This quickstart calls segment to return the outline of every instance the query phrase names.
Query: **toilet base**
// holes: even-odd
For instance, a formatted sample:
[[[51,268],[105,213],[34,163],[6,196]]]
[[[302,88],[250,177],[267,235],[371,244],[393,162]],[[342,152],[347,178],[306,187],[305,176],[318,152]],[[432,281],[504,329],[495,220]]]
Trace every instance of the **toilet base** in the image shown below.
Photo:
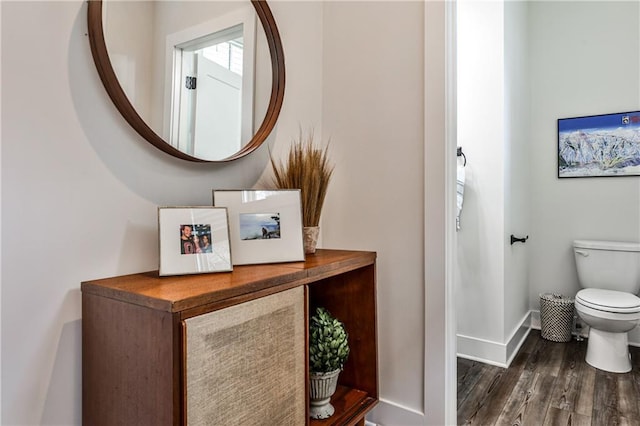
[[[592,327],[589,331],[587,349],[586,362],[590,365],[600,370],[617,373],[625,373],[631,371],[632,367],[631,362],[631,358],[628,347],[628,336],[626,332],[618,333],[607,332],[595,329]]]

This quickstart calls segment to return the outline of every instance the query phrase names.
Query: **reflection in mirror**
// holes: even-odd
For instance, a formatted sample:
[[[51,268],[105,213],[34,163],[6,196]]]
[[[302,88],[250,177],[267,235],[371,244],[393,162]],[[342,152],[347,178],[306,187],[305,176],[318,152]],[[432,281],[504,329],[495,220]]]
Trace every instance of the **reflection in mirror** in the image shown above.
[[[172,76],[169,87],[164,90],[172,95],[166,98],[170,103],[168,118],[169,129],[165,128],[165,134],[172,145],[185,153],[206,159],[218,159],[228,157],[241,149],[242,141],[250,141],[254,129],[253,114],[254,46],[255,18],[248,14],[246,19],[236,25],[218,30],[219,24],[212,22],[200,27],[203,31],[197,31],[193,28],[169,36],[167,57],[173,58],[173,69],[168,69]]]
[[[138,132],[160,149],[178,157],[194,161],[226,161],[243,156],[255,149],[268,135],[276,121],[281,106],[284,87],[284,63],[279,36],[266,1],[241,2],[235,1],[130,1],[110,0],[97,9],[98,1],[89,1],[89,34],[95,62],[106,89],[121,113]],[[104,59],[100,50],[102,41],[104,45]]]

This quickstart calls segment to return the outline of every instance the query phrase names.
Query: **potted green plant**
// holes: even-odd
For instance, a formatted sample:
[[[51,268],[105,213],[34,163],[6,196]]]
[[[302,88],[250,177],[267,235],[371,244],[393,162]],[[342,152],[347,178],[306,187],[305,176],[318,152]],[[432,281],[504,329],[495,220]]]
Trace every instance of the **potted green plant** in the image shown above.
[[[310,319],[309,328],[309,354],[310,398],[310,417],[314,419],[325,419],[333,415],[335,410],[329,401],[336,389],[338,377],[350,352],[347,333],[342,322],[335,318],[324,307],[318,307]]]
[[[319,229],[320,215],[334,167],[330,162],[328,156],[328,144],[324,149],[315,146],[313,132],[309,131],[306,135],[301,131],[298,139],[294,140],[287,157],[282,161],[278,162],[270,155],[270,161],[273,173],[273,186],[279,189],[300,189],[301,195],[303,229],[305,254],[315,254]]]

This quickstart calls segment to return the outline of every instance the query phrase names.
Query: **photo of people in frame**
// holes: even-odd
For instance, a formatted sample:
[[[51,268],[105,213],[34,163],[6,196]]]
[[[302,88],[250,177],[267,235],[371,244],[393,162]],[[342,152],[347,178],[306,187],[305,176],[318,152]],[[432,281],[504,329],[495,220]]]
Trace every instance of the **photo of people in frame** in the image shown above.
[[[204,253],[212,253],[211,225],[207,224],[184,224],[180,226],[180,252],[184,255]]]
[[[281,237],[280,218],[280,213],[245,213],[239,215],[240,235],[240,240],[251,240],[280,239]]]

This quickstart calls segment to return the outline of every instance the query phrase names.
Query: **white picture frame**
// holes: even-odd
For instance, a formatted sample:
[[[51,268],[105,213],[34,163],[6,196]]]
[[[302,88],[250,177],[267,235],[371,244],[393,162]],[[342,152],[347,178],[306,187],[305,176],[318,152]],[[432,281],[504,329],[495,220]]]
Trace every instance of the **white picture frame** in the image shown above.
[[[238,265],[305,261],[302,231],[303,226],[302,221],[301,198],[300,189],[291,190],[213,190],[213,202],[215,207],[224,207],[228,209],[230,235],[233,264]]]
[[[232,271],[233,267],[231,252],[227,209],[215,207],[159,207],[158,212],[160,257],[159,258],[159,276],[193,274]]]

